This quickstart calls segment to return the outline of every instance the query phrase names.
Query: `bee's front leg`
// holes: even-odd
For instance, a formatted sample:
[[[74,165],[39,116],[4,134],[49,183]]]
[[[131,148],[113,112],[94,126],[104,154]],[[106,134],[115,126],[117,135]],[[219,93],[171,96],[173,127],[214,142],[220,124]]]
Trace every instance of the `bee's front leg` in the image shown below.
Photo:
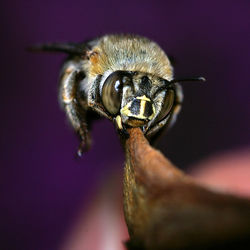
[[[87,113],[87,107],[81,104],[83,100],[79,101],[78,84],[84,74],[80,71],[80,64],[73,60],[65,63],[61,76],[60,83],[60,87],[59,98],[66,112],[68,118],[77,134],[79,135],[81,141],[77,152],[78,156],[81,156],[83,152],[87,151],[91,145],[91,138],[88,129],[88,124],[86,119]]]

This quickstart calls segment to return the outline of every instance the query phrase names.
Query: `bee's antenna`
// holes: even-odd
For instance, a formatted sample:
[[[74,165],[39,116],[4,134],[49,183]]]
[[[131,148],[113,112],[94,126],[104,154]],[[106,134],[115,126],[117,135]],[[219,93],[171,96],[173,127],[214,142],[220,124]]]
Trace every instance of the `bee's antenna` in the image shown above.
[[[181,82],[185,82],[190,81],[188,82],[193,81],[200,81],[204,82],[207,80],[203,77],[194,77],[192,78],[188,78],[178,79],[174,79],[169,82],[172,83]]]
[[[40,44],[28,47],[27,50],[33,52],[61,52],[73,55],[83,55],[85,50],[86,44],[85,46],[74,43],[50,43],[46,44]]]

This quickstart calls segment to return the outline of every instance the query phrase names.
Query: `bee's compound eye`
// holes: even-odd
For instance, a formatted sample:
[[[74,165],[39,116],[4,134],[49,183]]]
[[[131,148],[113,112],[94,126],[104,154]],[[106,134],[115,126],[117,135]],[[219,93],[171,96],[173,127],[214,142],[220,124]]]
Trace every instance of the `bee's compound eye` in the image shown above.
[[[121,104],[121,97],[122,87],[123,85],[121,79],[121,74],[120,76],[119,72],[113,72],[105,81],[102,90],[102,102],[105,108],[110,114],[115,115],[119,112]]]
[[[164,100],[164,101],[161,111],[158,116],[157,121],[160,121],[167,117],[167,116],[170,112],[173,106],[175,98],[175,94],[174,90],[167,90]]]

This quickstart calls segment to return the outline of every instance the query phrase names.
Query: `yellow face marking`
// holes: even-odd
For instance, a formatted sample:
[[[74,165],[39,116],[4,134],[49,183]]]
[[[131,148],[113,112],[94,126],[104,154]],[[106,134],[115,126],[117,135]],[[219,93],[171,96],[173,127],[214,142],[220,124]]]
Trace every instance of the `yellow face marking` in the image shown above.
[[[135,98],[138,99],[140,99],[141,100],[140,105],[140,110],[139,115],[135,116],[138,117],[140,119],[147,119],[151,120],[153,117],[155,113],[155,108],[153,104],[152,106],[153,112],[151,116],[149,117],[144,116],[145,109],[146,103],[147,102],[151,102],[151,100],[147,97],[144,95],[139,97]]]
[[[139,98],[140,102],[140,106],[138,114],[133,114],[130,109],[133,101],[129,102],[126,106],[121,109],[121,114],[128,117],[144,120],[150,120],[154,117],[155,113],[155,108],[153,104],[152,106],[153,112],[151,116],[149,117],[147,117],[143,114],[145,113],[145,109],[147,102],[151,102],[151,100],[147,97],[144,95],[142,96],[136,97],[137,101]]]
[[[121,131],[123,129],[122,124],[121,116],[119,114],[115,119],[118,127]]]
[[[136,99],[144,100],[145,101],[150,101],[148,102],[152,101],[147,97],[144,95],[142,96],[136,97]]]
[[[145,108],[146,104],[146,101],[143,99],[141,99],[140,106],[140,111],[138,117],[139,118],[144,119],[147,118],[143,115],[144,113]],[[141,98],[136,98],[139,99]]]
[[[125,115],[126,116],[131,116],[132,115],[129,109],[129,108],[131,104],[131,102],[128,103],[128,104],[121,109],[121,114]]]

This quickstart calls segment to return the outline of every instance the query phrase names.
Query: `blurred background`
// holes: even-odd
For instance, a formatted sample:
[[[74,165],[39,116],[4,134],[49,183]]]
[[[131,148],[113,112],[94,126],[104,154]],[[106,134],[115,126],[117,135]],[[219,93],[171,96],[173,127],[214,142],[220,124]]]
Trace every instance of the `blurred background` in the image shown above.
[[[1,108],[0,207],[0,249],[34,249],[38,250],[61,249],[79,215],[93,206],[98,189],[108,189],[108,183],[115,183],[120,197],[124,156],[112,123],[105,120],[97,121],[93,128],[93,147],[82,159],[76,160],[74,156],[78,145],[78,141],[58,104],[58,75],[64,56],[57,54],[31,54],[24,50],[29,45],[46,42],[54,42],[81,41],[109,33],[133,33],[145,36],[155,41],[170,55],[175,59],[175,77],[204,76],[207,80],[206,84],[192,83],[183,84],[184,92],[184,104],[175,126],[159,141],[158,148],[179,167],[186,170],[212,156],[235,151],[249,152],[250,132],[249,70],[250,60],[249,11],[250,5],[249,1],[129,1],[67,1],[63,0],[47,1],[10,1],[4,0],[0,2],[1,35]],[[118,198],[116,206],[121,207],[121,202]]]

